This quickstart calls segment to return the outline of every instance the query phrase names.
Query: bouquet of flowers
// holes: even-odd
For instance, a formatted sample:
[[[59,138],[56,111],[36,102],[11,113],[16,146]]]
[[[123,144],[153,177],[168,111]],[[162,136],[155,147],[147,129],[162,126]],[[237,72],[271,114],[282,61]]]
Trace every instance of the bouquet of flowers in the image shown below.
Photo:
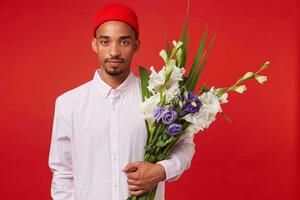
[[[261,68],[256,72],[248,72],[239,79],[231,87],[215,88],[214,87],[208,88],[204,84],[196,94],[195,88],[206,63],[207,58],[215,38],[214,35],[207,49],[205,45],[207,38],[207,29],[203,35],[195,58],[188,75],[186,72],[186,63],[188,43],[186,35],[186,23],[185,21],[181,35],[180,40],[172,42],[174,47],[171,49],[169,42],[167,42],[167,48],[160,51],[159,55],[163,58],[165,64],[157,73],[152,66],[150,75],[144,67],[140,67],[140,74],[142,90],[142,96],[143,102],[141,106],[141,111],[145,119],[147,130],[147,142],[145,149],[144,162],[155,163],[167,158],[170,153],[177,142],[183,134],[194,134],[207,128],[216,118],[217,113],[222,112],[221,104],[228,102],[227,98],[229,92],[234,92],[243,93],[246,89],[244,82],[250,79],[254,79],[262,84],[267,80],[267,76],[262,76],[261,72],[269,66],[269,62],[265,62]],[[127,199],[152,200],[155,198],[156,187],[153,190],[141,196],[137,197],[133,196]]]

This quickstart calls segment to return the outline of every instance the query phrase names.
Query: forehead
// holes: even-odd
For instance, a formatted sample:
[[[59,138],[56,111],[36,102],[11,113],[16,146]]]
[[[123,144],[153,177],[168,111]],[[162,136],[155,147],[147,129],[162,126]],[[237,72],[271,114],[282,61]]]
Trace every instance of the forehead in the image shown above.
[[[135,32],[134,31],[129,25],[123,22],[119,21],[109,21],[103,23],[97,28],[96,33],[97,37],[102,36],[115,37],[117,38],[125,36],[130,36],[134,37]]]

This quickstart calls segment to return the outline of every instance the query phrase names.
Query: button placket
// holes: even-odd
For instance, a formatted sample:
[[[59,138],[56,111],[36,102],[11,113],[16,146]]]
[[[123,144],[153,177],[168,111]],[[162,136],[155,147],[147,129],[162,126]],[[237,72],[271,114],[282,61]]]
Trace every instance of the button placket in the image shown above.
[[[111,138],[111,157],[112,177],[112,199],[115,200],[119,200],[119,190],[120,192],[119,183],[119,147],[118,128],[119,124],[118,113],[118,96],[114,96],[111,103],[112,103],[111,122],[111,130],[110,134]]]

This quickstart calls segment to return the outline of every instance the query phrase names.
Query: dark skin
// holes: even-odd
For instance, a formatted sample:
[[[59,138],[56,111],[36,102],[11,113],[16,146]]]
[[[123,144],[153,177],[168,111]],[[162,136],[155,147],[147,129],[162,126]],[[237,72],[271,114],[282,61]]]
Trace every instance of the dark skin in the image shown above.
[[[122,22],[116,21],[109,21],[102,24],[97,28],[96,33],[96,37],[92,38],[91,45],[92,45],[92,49],[97,55],[99,63],[102,69],[101,78],[106,82],[113,88],[115,88],[121,84],[128,75],[130,71],[130,65],[133,54],[136,53],[140,45],[140,41],[135,38],[135,33],[133,29],[126,24]]]
[[[127,175],[128,180],[127,181],[129,190],[131,195],[138,196],[139,196],[149,191],[155,187],[161,181],[165,180],[166,177],[164,167],[160,164],[154,164],[146,162],[140,161],[136,162],[134,162],[127,164],[127,165],[123,170]]]
[[[97,28],[95,36],[91,41],[92,49],[97,55],[102,70],[101,73],[101,78],[114,89],[118,87],[126,78],[130,72],[130,65],[133,54],[136,53],[140,46],[140,40],[136,39],[135,32],[130,26],[125,23],[118,21],[109,21],[102,24]],[[139,196],[151,190],[161,181],[165,180],[166,176],[164,167],[160,164],[154,164],[141,161],[129,163],[122,169],[127,176],[128,189],[131,195]]]

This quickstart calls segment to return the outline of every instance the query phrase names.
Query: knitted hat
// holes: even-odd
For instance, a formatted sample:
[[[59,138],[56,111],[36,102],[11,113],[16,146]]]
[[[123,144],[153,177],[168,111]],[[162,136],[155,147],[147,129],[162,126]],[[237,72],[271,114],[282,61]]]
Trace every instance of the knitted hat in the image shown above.
[[[125,5],[121,4],[108,4],[102,8],[97,12],[93,27],[94,28],[93,33],[95,36],[98,26],[105,22],[110,21],[121,21],[126,23],[134,30],[136,34],[136,38],[140,37],[139,36],[139,27],[137,18],[136,14],[133,9]]]

